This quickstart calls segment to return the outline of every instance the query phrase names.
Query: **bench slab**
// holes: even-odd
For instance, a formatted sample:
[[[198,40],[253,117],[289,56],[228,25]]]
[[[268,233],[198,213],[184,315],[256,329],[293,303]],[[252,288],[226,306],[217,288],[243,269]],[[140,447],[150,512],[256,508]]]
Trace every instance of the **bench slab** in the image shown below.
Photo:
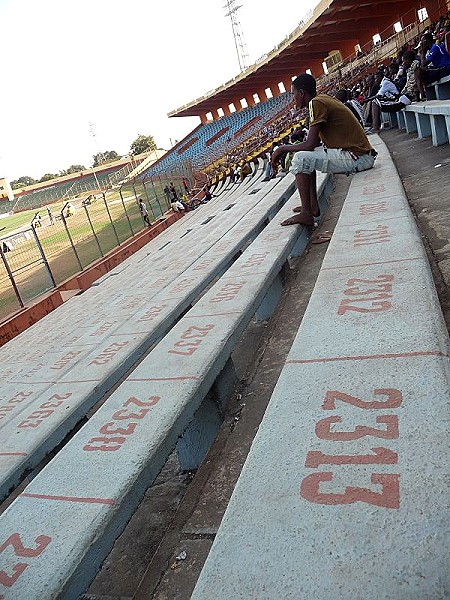
[[[427,259],[393,165],[383,144],[375,145],[380,154],[373,171],[355,175],[306,312],[191,599],[224,599],[320,598],[326,600],[364,598],[368,600],[447,597],[450,593],[449,544],[450,526],[448,496],[450,451],[448,446],[450,385],[450,344]]]

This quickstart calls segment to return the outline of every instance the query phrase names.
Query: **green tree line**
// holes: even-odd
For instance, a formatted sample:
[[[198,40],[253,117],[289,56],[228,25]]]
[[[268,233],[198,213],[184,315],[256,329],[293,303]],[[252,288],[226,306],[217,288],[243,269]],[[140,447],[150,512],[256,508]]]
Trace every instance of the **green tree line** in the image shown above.
[[[58,173],[46,173],[39,179],[35,179],[29,176],[22,176],[11,182],[11,187],[14,189],[25,187],[36,183],[40,183],[57,178],[86,170],[85,165],[71,165],[66,169],[62,170]],[[144,152],[151,151],[155,151],[157,147],[155,142],[153,136],[140,134],[131,144],[129,154],[135,156]],[[93,168],[108,164],[122,158],[115,150],[107,150],[103,152],[99,152],[93,156],[92,165]]]

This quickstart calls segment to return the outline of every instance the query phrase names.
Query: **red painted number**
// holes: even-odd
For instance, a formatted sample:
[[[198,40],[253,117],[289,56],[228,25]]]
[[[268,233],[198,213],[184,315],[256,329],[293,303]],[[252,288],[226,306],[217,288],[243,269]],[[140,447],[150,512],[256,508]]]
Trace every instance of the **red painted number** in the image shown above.
[[[365,401],[343,392],[333,390],[326,393],[325,399],[321,407],[326,410],[331,410],[336,408],[336,399],[362,409],[380,409],[397,408],[401,405],[402,399],[402,394],[399,390],[390,388],[388,389],[375,389],[373,393],[376,395],[386,395],[387,399],[384,401]]]
[[[342,300],[337,311],[340,316],[349,311],[365,313],[381,312],[390,309],[392,305],[390,301],[392,298],[392,282],[394,279],[394,275],[381,275],[373,279],[367,279],[353,278],[348,280],[347,287],[344,291],[344,295],[351,297]],[[364,306],[358,306],[361,302]],[[363,304],[371,303],[368,306]]]
[[[324,493],[320,491],[320,484],[324,482],[329,482],[333,480],[333,473],[328,472],[310,474],[302,481],[300,489],[301,496],[307,500],[314,503],[329,505],[336,505],[349,504],[357,502],[362,502],[376,506],[393,509],[397,509],[400,507],[399,486],[399,475],[395,474],[371,474],[371,483],[375,485],[381,485],[381,492],[375,492],[367,488],[354,487],[350,486],[346,487],[344,493]]]
[[[115,451],[119,449],[125,441],[126,437],[116,437],[112,438],[100,437],[95,437],[90,439],[88,444],[83,447],[83,450],[88,451]]]
[[[204,327],[190,326],[181,336],[181,341],[176,342],[174,345],[175,348],[182,348],[187,347],[183,350],[172,349],[167,352],[173,354],[189,356],[193,354],[201,343],[203,338],[215,327],[211,324]],[[194,339],[199,338],[201,339]]]
[[[346,441],[359,439],[366,436],[371,436],[386,439],[395,439],[399,437],[398,418],[396,415],[383,415],[376,417],[376,422],[380,424],[386,424],[386,429],[377,429],[365,426],[357,425],[353,431],[331,431],[331,426],[335,423],[342,423],[342,418],[338,416],[331,416],[321,420],[316,425],[315,430],[316,434],[319,439],[339,441]]]
[[[397,464],[398,460],[398,454],[388,449],[381,447],[377,447],[375,448],[370,448],[373,454],[361,455],[327,455],[319,451],[312,451],[308,452],[305,463],[305,466],[309,468],[316,468],[321,465],[326,464],[338,465],[349,464]]]
[[[115,426],[114,422],[110,422],[100,427],[99,432],[105,435],[128,435],[132,434],[137,426],[137,423],[129,423],[126,428],[114,427]]]
[[[126,426],[119,426],[113,421],[120,421],[132,419],[142,419],[149,412],[150,408],[142,408],[137,410],[129,409],[130,406],[145,407],[150,407],[155,405],[160,401],[160,396],[150,396],[146,402],[133,397],[128,398],[122,405],[124,407],[114,412],[112,416],[113,420],[101,426],[98,432],[104,436],[91,438],[87,444],[83,446],[83,450],[88,451],[96,451],[111,452],[119,450],[126,440],[126,437],[133,434],[138,424],[134,422],[126,424]],[[107,436],[115,436],[113,437],[105,437]]]
[[[45,418],[47,418],[53,414],[55,408],[56,408],[62,404],[64,400],[73,395],[70,392],[62,395],[57,394],[53,394],[48,401],[40,405],[39,409],[30,414],[25,420],[18,424],[18,428],[33,428],[37,427],[42,423]],[[55,402],[51,401],[55,400]]]
[[[8,546],[12,546],[15,556],[22,558],[31,558],[39,556],[43,552],[52,539],[49,536],[41,535],[35,538],[36,548],[30,548],[24,546],[18,533],[13,533],[0,547],[0,555]],[[10,588],[13,585],[28,566],[28,563],[20,562],[12,566],[12,574],[8,574],[6,571],[0,570],[0,584]]]

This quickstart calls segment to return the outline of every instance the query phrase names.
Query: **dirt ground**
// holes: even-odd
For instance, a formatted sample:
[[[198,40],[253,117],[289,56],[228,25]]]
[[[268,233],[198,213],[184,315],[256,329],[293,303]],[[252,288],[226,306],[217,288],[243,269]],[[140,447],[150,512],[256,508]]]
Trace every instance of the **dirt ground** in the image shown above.
[[[326,250],[324,244],[312,246],[306,256],[296,262],[293,269],[285,271],[285,290],[275,313],[268,324],[252,325],[244,335],[233,357],[239,376],[239,385],[229,405],[225,421],[207,457],[196,473],[184,473],[179,470],[175,457],[170,460],[146,496],[85,596],[85,600],[186,600],[190,597],[265,409],[308,302]],[[433,148],[430,140],[417,140],[412,136],[394,130],[381,133],[397,166],[428,253],[447,326],[450,327],[450,193],[450,145]],[[339,176],[321,231],[333,231],[350,182],[345,176]]]

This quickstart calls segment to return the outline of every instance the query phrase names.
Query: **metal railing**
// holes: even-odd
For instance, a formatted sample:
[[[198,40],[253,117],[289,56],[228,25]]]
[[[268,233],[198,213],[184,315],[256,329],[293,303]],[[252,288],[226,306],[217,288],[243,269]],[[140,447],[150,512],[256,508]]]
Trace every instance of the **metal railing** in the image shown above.
[[[30,225],[17,230],[0,239],[0,322],[30,302],[81,271],[142,230],[146,225],[139,211],[138,198],[142,198],[149,208],[149,215],[155,220],[170,208],[170,204],[161,200],[153,181],[136,181],[119,190],[87,196],[83,199],[67,201],[61,210],[53,213],[50,207],[37,212]]]

